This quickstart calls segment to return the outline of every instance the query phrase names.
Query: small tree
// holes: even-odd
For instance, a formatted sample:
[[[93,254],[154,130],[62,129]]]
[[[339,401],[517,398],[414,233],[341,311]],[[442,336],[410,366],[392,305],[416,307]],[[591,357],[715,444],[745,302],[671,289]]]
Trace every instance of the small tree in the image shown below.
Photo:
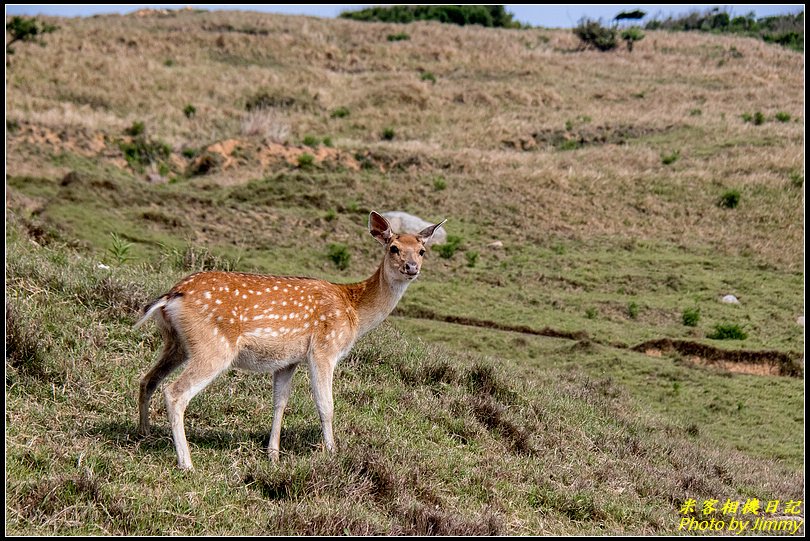
[[[59,28],[55,25],[40,21],[34,18],[29,19],[15,15],[6,25],[6,29],[12,39],[7,44],[7,50],[8,54],[14,54],[14,49],[10,46],[18,41],[29,42],[36,42],[43,46],[45,45],[44,41],[36,39],[41,35],[53,32]]]
[[[621,37],[626,43],[628,51],[632,53],[634,42],[639,41],[645,37],[644,34],[639,27],[634,26],[621,31]]]

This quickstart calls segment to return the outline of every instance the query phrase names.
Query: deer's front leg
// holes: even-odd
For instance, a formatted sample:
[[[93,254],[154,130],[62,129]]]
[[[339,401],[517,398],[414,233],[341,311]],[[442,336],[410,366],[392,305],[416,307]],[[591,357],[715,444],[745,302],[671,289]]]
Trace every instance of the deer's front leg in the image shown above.
[[[336,356],[323,353],[311,355],[309,365],[312,392],[321,423],[325,447],[330,452],[334,452],[335,448],[332,425],[333,415],[333,397],[332,392],[333,374],[337,359]]]

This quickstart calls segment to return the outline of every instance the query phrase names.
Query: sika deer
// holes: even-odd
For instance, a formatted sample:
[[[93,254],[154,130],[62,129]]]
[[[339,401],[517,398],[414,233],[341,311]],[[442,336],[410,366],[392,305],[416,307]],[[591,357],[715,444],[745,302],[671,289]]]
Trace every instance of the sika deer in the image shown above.
[[[332,426],[333,412],[332,382],[335,366],[351,349],[356,340],[380,324],[392,311],[410,283],[419,275],[426,244],[443,222],[426,228],[417,234],[394,234],[385,218],[375,212],[370,212],[369,231],[386,249],[386,255],[375,273],[367,280],[353,284],[336,284],[313,278],[271,276],[231,272],[203,272],[192,274],[147,306],[136,328],[152,318],[163,334],[164,348],[159,360],[140,381],[139,406],[139,434],[149,433],[149,406],[151,397],[160,382],[183,363],[188,362],[180,376],[163,390],[180,469],[192,469],[192,464],[184,426],[184,413],[189,401],[224,371],[232,367],[248,371],[273,374],[274,413],[268,450],[271,460],[278,461],[282,418],[290,393],[293,373],[299,364],[306,361],[310,370],[312,391],[321,422],[325,447],[332,453],[335,448]]]

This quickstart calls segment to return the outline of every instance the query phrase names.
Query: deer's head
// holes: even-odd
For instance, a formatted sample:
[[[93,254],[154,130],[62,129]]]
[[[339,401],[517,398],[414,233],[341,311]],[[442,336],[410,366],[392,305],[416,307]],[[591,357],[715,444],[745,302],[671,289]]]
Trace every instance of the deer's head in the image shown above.
[[[372,210],[369,220],[369,232],[387,249],[383,267],[386,277],[390,283],[408,282],[415,279],[419,275],[426,250],[426,245],[437,229],[444,224],[446,220],[430,226],[415,234],[394,234],[386,218]]]

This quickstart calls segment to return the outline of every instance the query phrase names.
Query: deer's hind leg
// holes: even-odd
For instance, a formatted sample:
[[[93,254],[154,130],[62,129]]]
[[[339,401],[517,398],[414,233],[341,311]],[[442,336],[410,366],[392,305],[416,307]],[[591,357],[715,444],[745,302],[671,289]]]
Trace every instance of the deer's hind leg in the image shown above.
[[[204,389],[221,373],[229,368],[235,357],[235,351],[226,345],[209,343],[204,347],[190,348],[188,363],[179,377],[164,389],[165,403],[172,430],[173,437],[178,459],[178,468],[187,470],[193,468],[184,425],[184,413],[191,399]]]
[[[161,328],[164,341],[164,348],[157,362],[140,380],[139,401],[139,420],[138,433],[143,436],[148,435],[150,430],[149,409],[151,399],[160,382],[180,366],[186,359],[187,353],[178,335],[169,325]]]

